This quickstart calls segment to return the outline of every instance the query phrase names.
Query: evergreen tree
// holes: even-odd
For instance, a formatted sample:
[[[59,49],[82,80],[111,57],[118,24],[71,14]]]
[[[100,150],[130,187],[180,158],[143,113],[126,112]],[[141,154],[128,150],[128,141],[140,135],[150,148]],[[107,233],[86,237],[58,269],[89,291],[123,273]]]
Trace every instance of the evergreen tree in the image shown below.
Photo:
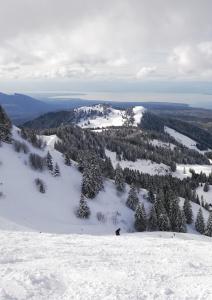
[[[132,184],[130,189],[128,197],[126,202],[126,206],[129,208],[133,210],[136,210],[136,208],[138,204],[139,200],[137,194],[136,189],[134,184]]]
[[[179,224],[179,232],[186,233],[187,231],[186,222],[186,218],[184,212],[184,210],[180,209],[180,213]]]
[[[209,185],[207,181],[204,185],[203,190],[204,192],[208,192],[209,190]]]
[[[135,213],[135,221],[134,226],[136,230],[140,232],[145,231],[147,226],[146,215],[145,210],[143,204],[140,204],[140,202],[137,206]]]
[[[170,231],[170,223],[167,213],[165,212],[166,213],[161,213],[158,217],[158,227],[160,231]]]
[[[40,193],[45,193],[45,187],[43,183],[44,182],[41,182],[39,188]]]
[[[108,157],[105,158],[104,167],[104,173],[105,177],[112,179],[114,178],[114,170],[113,166],[111,162],[111,159]]]
[[[152,206],[149,216],[148,223],[148,229],[151,231],[156,231],[158,228],[158,224],[156,212],[154,206]]]
[[[155,201],[155,197],[153,192],[151,188],[148,192],[147,199],[150,203],[154,203]]]
[[[65,165],[70,166],[71,166],[71,161],[69,155],[66,153],[65,152],[64,161]]]
[[[1,141],[6,142],[11,142],[11,129],[12,125],[10,120],[4,110],[0,104],[0,143]]]
[[[185,198],[184,205],[183,204],[184,215],[185,213],[186,222],[187,224],[191,224],[193,221],[193,216],[192,207],[190,202],[188,198]]]
[[[115,171],[115,183],[117,191],[122,192],[126,191],[125,190],[125,183],[122,169],[118,163]]]
[[[60,171],[59,166],[56,162],[53,173],[54,178],[55,177],[61,176],[60,175]]]
[[[51,173],[52,171],[53,173],[53,163],[52,156],[48,150],[48,152],[46,158],[46,163],[47,167]]]
[[[181,211],[179,205],[179,200],[176,196],[172,201],[170,205],[169,216],[170,220],[171,230],[175,232],[179,232],[180,231],[180,227],[182,222],[181,218],[182,216]]]
[[[82,192],[86,198],[94,198],[103,187],[103,179],[101,173],[101,169],[98,161],[96,157],[94,156],[90,156],[86,163],[84,167],[83,173]]]
[[[198,232],[202,234],[204,234],[205,230],[205,225],[203,216],[201,207],[198,212],[195,224],[195,227]]]
[[[77,217],[87,219],[85,218],[89,218],[90,214],[90,210],[87,204],[87,202],[83,194],[82,193],[80,199],[79,208],[77,210]]]
[[[207,223],[206,230],[205,231],[205,235],[210,236],[208,237],[212,237],[212,212],[210,212],[209,217]]]

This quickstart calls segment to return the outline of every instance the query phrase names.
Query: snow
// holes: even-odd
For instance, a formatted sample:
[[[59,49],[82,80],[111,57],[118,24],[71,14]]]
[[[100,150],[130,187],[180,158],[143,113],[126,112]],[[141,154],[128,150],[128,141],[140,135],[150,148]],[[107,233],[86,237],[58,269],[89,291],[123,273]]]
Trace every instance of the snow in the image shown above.
[[[170,173],[170,169],[167,165],[163,164],[164,163],[159,164],[152,162],[149,160],[139,159],[134,162],[133,161],[123,160],[120,161],[116,159],[116,152],[113,152],[106,149],[105,152],[106,156],[110,158],[113,166],[115,168],[118,163],[119,163],[122,168],[128,168],[133,170],[137,170],[143,173],[146,173],[152,175],[165,175]]]
[[[212,247],[211,238],[196,235],[165,233],[161,232],[149,233],[125,234],[118,237],[114,236],[67,235],[21,232],[0,231],[0,300],[7,300],[15,299],[20,300],[44,300],[48,299],[57,300],[77,299],[82,300],[86,299],[91,300],[108,299],[112,300],[121,299],[125,300],[134,299],[157,299],[161,300],[194,299],[212,299],[211,275],[212,267]]]
[[[207,151],[202,151],[197,148],[196,146],[197,142],[194,140],[182,134],[171,128],[165,126],[164,128],[165,132],[166,132],[171,136],[175,138],[176,140],[177,141],[187,147],[187,148],[195,150],[203,154]],[[210,150],[209,148],[208,150]]]
[[[200,174],[202,172],[206,174],[208,176],[212,171],[212,165],[198,165],[194,164],[189,165],[183,164],[177,164],[177,168],[176,172],[172,173],[172,175],[182,179],[187,177],[191,177],[191,173],[188,171],[191,169],[195,171],[195,173]]]
[[[105,116],[97,116],[94,118],[90,118],[85,120],[83,119],[80,120],[77,125],[82,127],[85,128],[103,128],[113,126],[122,126],[124,122],[123,116],[125,115],[125,111],[123,110],[115,109],[111,107],[109,107],[110,112]],[[142,117],[144,110],[145,109],[141,106],[137,106],[133,108],[133,109],[135,121],[134,125],[136,126],[140,121]],[[99,104],[99,105],[92,106],[88,106],[77,108],[76,110],[80,111],[84,111],[88,112],[89,110],[93,110],[101,112],[103,112],[103,106]],[[88,121],[89,119],[89,123],[88,125]]]
[[[134,216],[132,211],[126,207],[125,203],[127,198],[128,186],[125,194],[118,195],[112,181],[106,180],[104,184],[104,190],[99,193],[96,199],[88,200],[88,204],[91,210],[91,217],[87,221],[76,218],[75,211],[79,203],[81,187],[82,175],[77,169],[74,161],[71,167],[64,165],[62,154],[54,149],[54,144],[58,139],[55,135],[51,136],[41,136],[47,145],[45,150],[36,149],[31,145],[22,139],[18,133],[19,129],[13,126],[13,137],[21,141],[27,143],[31,152],[35,152],[43,157],[47,154],[47,150],[51,153],[54,163],[58,163],[61,172],[61,176],[56,178],[51,175],[48,170],[41,172],[32,170],[28,164],[28,154],[19,153],[15,152],[12,145],[2,143],[2,147],[0,147],[0,191],[3,195],[0,199],[0,229],[22,230],[23,228],[32,231],[38,231],[54,233],[79,233],[102,234],[114,232],[118,225],[122,227],[123,231],[128,231],[132,230],[134,220]],[[46,188],[46,194],[38,192],[34,182],[37,177],[44,181]],[[96,215],[100,211],[105,217],[105,224],[98,221]],[[139,199],[143,199],[142,193]]]
[[[176,146],[175,145],[171,143],[167,143],[157,139],[152,139],[154,140],[151,140],[148,142],[154,146],[162,147],[165,148],[173,150]]]

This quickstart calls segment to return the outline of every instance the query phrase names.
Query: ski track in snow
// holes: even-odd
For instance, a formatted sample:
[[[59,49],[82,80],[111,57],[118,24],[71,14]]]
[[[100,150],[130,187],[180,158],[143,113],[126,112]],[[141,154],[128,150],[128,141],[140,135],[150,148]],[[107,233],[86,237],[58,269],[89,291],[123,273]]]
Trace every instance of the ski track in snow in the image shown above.
[[[119,237],[111,236],[67,235],[4,232],[0,233],[0,300],[15,300],[44,300],[48,299],[55,300],[81,299],[91,300],[108,299],[112,300],[145,299],[173,300],[194,299],[212,299],[212,255],[212,244],[210,238],[191,235],[177,234],[173,239],[173,233],[162,233],[162,232],[125,235]]]

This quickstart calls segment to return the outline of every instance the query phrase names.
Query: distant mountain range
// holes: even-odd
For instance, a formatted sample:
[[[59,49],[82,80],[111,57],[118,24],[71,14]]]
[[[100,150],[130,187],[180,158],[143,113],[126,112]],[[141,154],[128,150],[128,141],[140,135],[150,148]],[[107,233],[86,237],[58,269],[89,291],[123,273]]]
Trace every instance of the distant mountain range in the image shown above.
[[[50,100],[46,99],[40,100],[34,98],[26,95],[17,93],[10,95],[4,93],[0,93],[0,105],[2,105],[11,119],[15,124],[20,124],[33,119],[37,117],[42,114],[63,110],[68,110],[79,107],[83,106],[87,106],[94,105],[99,103],[103,103],[110,104],[114,108],[126,108],[134,106],[142,106],[148,109],[169,109],[173,110],[184,109],[189,109],[189,106],[186,104],[182,104],[163,102],[121,102],[107,101],[87,100],[75,98],[71,99],[64,100],[58,99]]]

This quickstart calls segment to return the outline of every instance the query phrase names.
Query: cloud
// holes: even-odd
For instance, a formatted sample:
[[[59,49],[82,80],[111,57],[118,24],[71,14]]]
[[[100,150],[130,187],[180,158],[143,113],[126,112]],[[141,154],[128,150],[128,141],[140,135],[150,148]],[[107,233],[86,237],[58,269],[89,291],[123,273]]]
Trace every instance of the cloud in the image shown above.
[[[153,75],[156,71],[157,67],[156,69],[156,66],[153,66],[149,67],[143,67],[137,72],[136,77],[138,79],[146,77],[150,75]]]
[[[165,0],[123,0],[109,1],[92,0],[88,1],[82,0],[75,1],[71,0],[0,0],[0,75],[1,79],[19,78],[24,80],[30,78],[59,78],[88,79],[93,77],[97,80],[114,79],[154,78],[158,79],[179,78],[183,77],[201,80],[203,78],[212,79],[211,71],[212,33],[211,21],[212,1],[208,0],[199,1],[195,0],[186,1],[182,0],[175,1]]]
[[[180,46],[173,49],[173,52],[169,58],[169,62],[173,68],[174,67],[180,74],[191,76],[193,77],[197,76],[202,77],[210,75],[212,75],[212,41],[210,42],[203,42],[196,45],[192,45]]]

